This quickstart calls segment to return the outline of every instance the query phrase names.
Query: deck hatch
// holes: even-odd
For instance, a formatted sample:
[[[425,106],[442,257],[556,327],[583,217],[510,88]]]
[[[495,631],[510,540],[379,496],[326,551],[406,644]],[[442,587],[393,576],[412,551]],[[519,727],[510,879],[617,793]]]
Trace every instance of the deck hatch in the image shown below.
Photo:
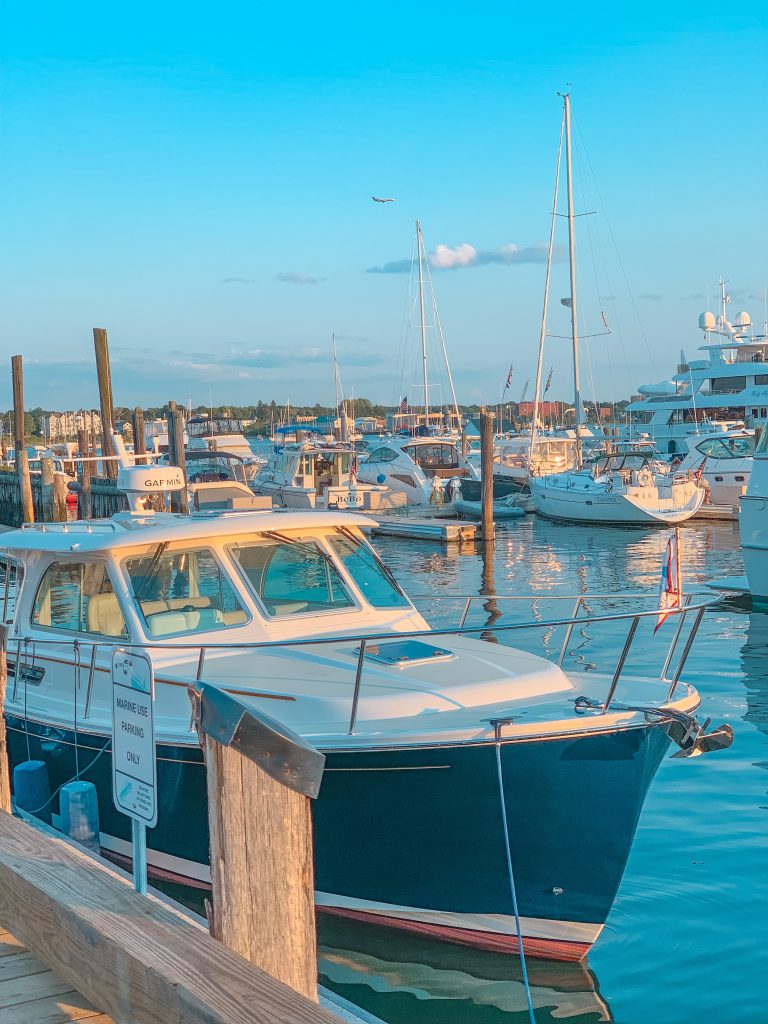
[[[369,643],[366,648],[366,657],[385,664],[399,666],[430,662],[437,660],[447,660],[455,658],[455,654],[449,650],[416,640],[404,640],[381,643]]]

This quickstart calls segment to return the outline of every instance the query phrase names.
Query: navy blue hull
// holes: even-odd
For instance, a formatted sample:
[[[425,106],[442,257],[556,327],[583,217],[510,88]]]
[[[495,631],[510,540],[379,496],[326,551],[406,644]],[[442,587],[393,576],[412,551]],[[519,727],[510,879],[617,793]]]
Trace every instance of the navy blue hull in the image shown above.
[[[329,752],[320,795],[313,805],[317,891],[360,901],[464,914],[512,914],[501,821],[495,750],[492,744],[371,751]],[[501,752],[511,845],[521,916],[555,922],[605,922],[625,868],[647,789],[670,742],[663,728],[656,726],[570,739],[505,743]],[[149,849],[201,865],[208,863],[208,837],[204,765],[197,747],[158,746],[159,817],[157,827],[148,832]],[[30,723],[28,736],[22,720],[8,716],[8,740],[12,766],[30,757],[47,762],[52,792],[75,774],[74,733]],[[114,809],[111,794],[110,755],[103,737],[79,734],[78,755],[82,776],[97,785],[102,833],[129,841],[131,821]]]

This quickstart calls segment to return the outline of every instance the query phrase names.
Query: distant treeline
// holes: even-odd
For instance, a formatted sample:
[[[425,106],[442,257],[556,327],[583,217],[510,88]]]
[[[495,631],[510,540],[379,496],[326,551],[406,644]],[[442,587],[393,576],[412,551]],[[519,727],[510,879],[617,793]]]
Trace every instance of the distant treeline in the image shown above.
[[[200,405],[192,408],[193,415],[198,414],[225,416],[252,421],[251,432],[259,433],[285,415],[285,405],[272,400],[268,402],[260,401],[251,405],[206,406]],[[355,417],[376,417],[385,418],[399,407],[374,403],[365,398],[356,398],[347,402],[351,413],[353,408]],[[44,435],[44,417],[61,410],[46,410],[38,407],[25,411],[25,433],[30,437]],[[603,401],[593,402],[585,401],[584,405],[590,422],[598,419],[596,408],[612,410],[612,418],[621,418],[626,411],[627,401],[616,402]],[[318,417],[335,415],[337,409],[317,403],[313,405],[290,405],[291,419],[298,417]],[[143,410],[145,419],[164,418],[168,412],[168,404],[147,408]],[[114,413],[116,424],[130,423],[132,408],[115,406]],[[459,404],[459,411],[465,417],[472,419],[477,417],[482,407],[478,404]],[[505,420],[516,421],[518,417],[518,402],[505,402],[503,408]],[[6,410],[5,415],[4,435],[10,431],[12,420],[12,410]],[[180,401],[176,404],[181,408],[186,408],[186,403]]]

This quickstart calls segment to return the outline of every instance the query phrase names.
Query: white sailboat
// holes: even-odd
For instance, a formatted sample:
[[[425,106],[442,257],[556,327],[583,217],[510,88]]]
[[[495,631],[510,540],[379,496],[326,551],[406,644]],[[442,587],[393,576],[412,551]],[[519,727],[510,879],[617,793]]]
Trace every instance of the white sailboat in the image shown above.
[[[563,136],[566,150],[567,211],[569,235],[569,259],[570,297],[562,303],[570,310],[574,388],[575,444],[575,466],[570,470],[530,478],[530,489],[536,512],[551,518],[580,522],[637,525],[674,525],[691,518],[699,509],[706,494],[694,475],[660,471],[660,467],[645,454],[637,452],[610,454],[585,467],[583,459],[583,409],[580,390],[575,248],[571,140],[571,118],[570,95],[563,95],[563,119],[561,129],[561,146],[558,155],[558,181]],[[541,354],[545,330],[555,211],[554,205],[553,212],[535,402],[537,406],[541,373]],[[536,408],[532,436],[536,426]]]

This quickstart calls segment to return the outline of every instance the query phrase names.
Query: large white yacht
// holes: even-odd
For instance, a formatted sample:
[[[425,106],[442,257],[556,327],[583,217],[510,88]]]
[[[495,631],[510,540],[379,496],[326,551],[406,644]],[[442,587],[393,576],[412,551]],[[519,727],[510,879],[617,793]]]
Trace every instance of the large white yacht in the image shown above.
[[[739,312],[732,323],[727,320],[728,295],[721,279],[721,312],[716,316],[711,312],[703,312],[698,320],[704,341],[699,350],[705,354],[704,358],[688,361],[682,352],[676,373],[668,380],[639,387],[640,396],[628,406],[629,423],[620,428],[622,436],[637,436],[638,432],[649,434],[663,453],[675,455],[687,453],[687,438],[703,429],[732,430],[747,427],[763,430],[768,422],[768,337],[753,334],[751,318],[747,312]]]

